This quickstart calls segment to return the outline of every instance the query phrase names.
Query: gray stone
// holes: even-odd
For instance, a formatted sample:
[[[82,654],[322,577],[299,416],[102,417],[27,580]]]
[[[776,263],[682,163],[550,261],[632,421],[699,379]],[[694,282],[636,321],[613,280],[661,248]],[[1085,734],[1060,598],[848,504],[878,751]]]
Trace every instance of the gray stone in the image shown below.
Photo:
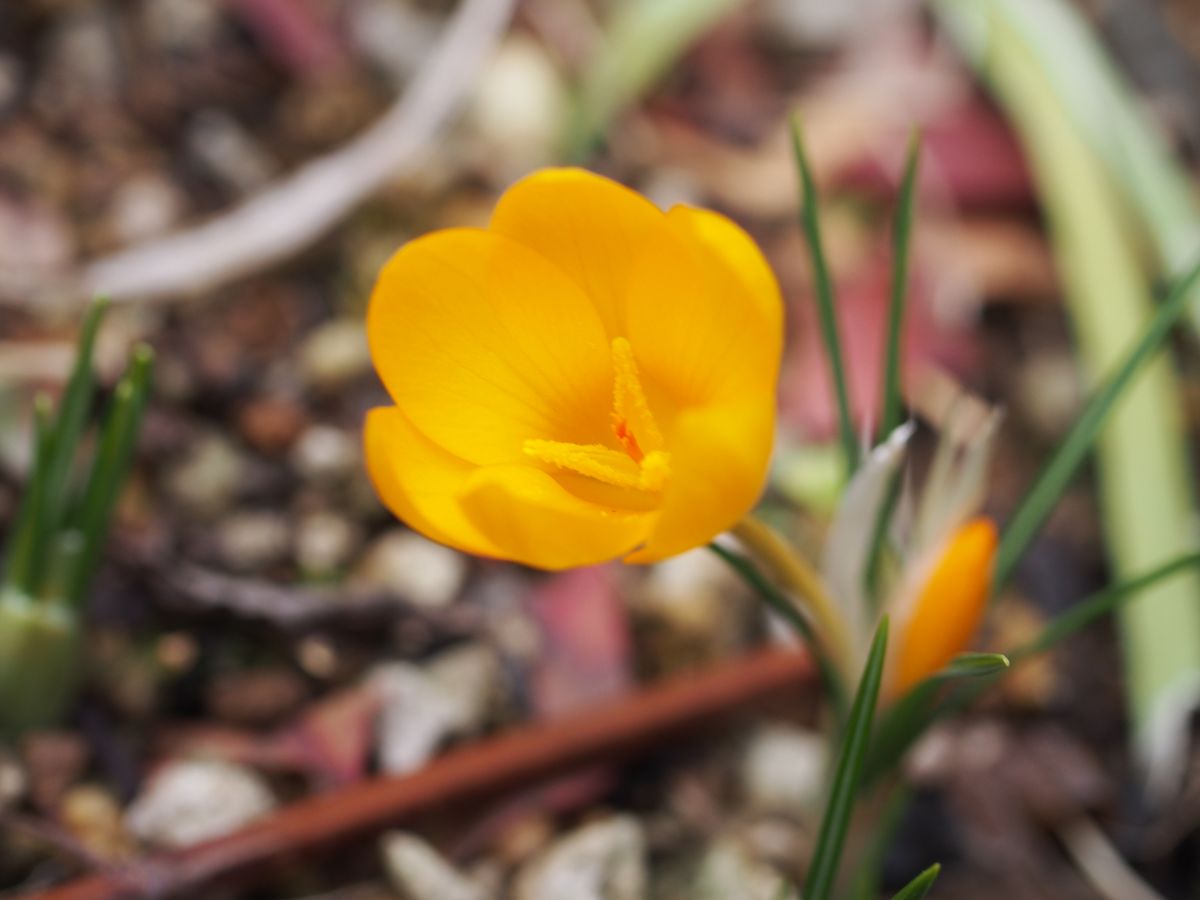
[[[28,781],[24,769],[16,756],[3,747],[0,747],[0,813],[7,811],[19,804],[26,794],[28,787]]]
[[[299,351],[301,373],[306,383],[320,391],[331,391],[340,388],[358,376],[366,374],[370,369],[371,363],[364,322],[361,317],[347,317],[327,322],[317,328],[306,337]]]
[[[388,591],[419,606],[431,609],[443,608],[453,603],[462,587],[467,571],[467,562],[461,554],[414,533],[395,528],[379,537],[368,549],[356,570],[354,580],[358,583]]]
[[[296,563],[303,572],[310,575],[324,575],[347,565],[360,545],[363,534],[357,525],[339,514],[328,511],[318,511],[303,516],[297,525],[294,552]]]
[[[517,900],[642,900],[647,896],[646,844],[642,825],[631,816],[618,816],[587,824],[559,840],[521,868],[516,879],[514,895]]]
[[[170,466],[166,473],[165,489],[185,513],[209,519],[225,509],[231,504],[245,472],[244,460],[229,441],[217,434],[209,434],[195,442],[184,457]]]
[[[468,644],[444,652],[421,668],[404,662],[380,665],[371,676],[382,701],[378,736],[380,765],[384,771],[395,774],[413,771],[425,763],[447,739],[477,733],[490,719],[500,675],[499,661],[492,650],[482,645]]]
[[[220,522],[216,534],[219,553],[226,566],[237,571],[254,571],[279,562],[287,556],[292,538],[290,525],[284,517],[272,511],[249,510],[236,512]]]
[[[751,737],[741,763],[741,781],[746,801],[757,810],[799,816],[809,815],[821,798],[826,782],[827,749],[825,741],[817,733],[788,725],[773,725],[762,728]]]
[[[416,835],[400,832],[394,832],[383,836],[382,847],[385,868],[390,882],[402,900],[486,900],[487,896],[483,889],[453,867],[428,843]]]
[[[126,813],[126,825],[132,833],[148,844],[170,848],[183,847],[232,833],[273,809],[275,800],[264,779],[248,768],[217,760],[185,760],[170,763],[152,777]]]
[[[740,900],[776,900],[784,881],[771,865],[753,857],[740,842],[732,839],[724,839],[715,843],[705,854],[700,867],[692,895],[695,900],[727,900],[734,897]]]
[[[306,480],[327,482],[339,480],[353,473],[362,464],[359,440],[340,429],[329,425],[319,424],[306,428],[293,446],[289,458],[291,465]]]

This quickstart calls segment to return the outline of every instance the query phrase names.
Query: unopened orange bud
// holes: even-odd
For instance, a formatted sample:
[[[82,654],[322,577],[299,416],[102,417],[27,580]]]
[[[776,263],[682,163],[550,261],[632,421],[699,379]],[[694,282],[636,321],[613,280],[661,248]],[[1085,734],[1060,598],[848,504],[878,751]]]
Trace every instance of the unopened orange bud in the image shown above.
[[[988,517],[976,517],[960,527],[944,545],[921,585],[906,622],[900,630],[895,648],[891,691],[893,695],[901,694],[942,668],[967,647],[978,629],[989,595],[998,539],[996,526]]]

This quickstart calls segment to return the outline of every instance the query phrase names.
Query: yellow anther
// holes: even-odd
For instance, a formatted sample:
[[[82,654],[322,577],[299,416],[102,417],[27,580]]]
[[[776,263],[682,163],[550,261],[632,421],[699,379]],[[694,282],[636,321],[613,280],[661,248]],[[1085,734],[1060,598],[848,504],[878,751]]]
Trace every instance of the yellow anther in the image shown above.
[[[659,450],[647,454],[641,463],[639,488],[648,491],[659,491],[663,489],[670,474],[670,456],[667,452]]]
[[[638,488],[642,479],[641,467],[624,453],[598,444],[586,445],[539,439],[527,439],[523,445],[523,453],[539,461],[580,474],[617,487]]]
[[[642,385],[631,345],[625,337],[617,337],[612,340],[612,358],[614,374],[614,395],[612,424],[614,432],[631,457],[640,463],[644,456],[663,449],[663,438],[652,415]]]
[[[539,439],[527,439],[523,445],[523,453],[536,460],[617,487],[656,493],[662,489],[669,474],[669,454],[663,451],[656,451],[646,456],[640,464],[624,453],[598,444],[586,445]]]

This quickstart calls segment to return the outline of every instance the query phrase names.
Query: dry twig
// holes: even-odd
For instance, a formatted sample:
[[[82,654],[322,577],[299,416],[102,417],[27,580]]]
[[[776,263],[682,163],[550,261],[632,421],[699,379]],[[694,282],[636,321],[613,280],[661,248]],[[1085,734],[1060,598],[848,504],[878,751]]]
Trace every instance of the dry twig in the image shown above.
[[[105,294],[115,300],[166,298],[208,290],[290,256],[319,237],[380,186],[417,161],[432,144],[466,96],[484,62],[505,31],[516,0],[464,0],[437,47],[400,100],[369,130],[333,153],[308,164],[272,188],[231,211],[197,227],[117,252],[88,264],[80,275],[79,295]]]
[[[621,761],[688,731],[710,727],[763,701],[793,694],[813,676],[809,656],[785,649],[767,649],[747,658],[705,672],[684,676],[597,708],[550,723],[525,727],[448,753],[412,775],[371,779],[319,794],[281,810],[236,834],[181,851],[145,859],[119,870],[97,873],[40,895],[41,900],[124,900],[210,894],[212,884],[227,880],[251,881],[270,862],[312,855],[422,814],[467,801],[475,803],[591,765]]]

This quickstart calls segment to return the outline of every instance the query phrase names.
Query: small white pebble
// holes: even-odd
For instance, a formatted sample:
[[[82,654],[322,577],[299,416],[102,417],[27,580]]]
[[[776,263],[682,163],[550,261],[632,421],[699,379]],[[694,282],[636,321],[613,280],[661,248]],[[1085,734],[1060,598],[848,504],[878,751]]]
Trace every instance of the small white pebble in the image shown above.
[[[135,800],[126,815],[126,824],[131,832],[147,844],[168,848],[183,847],[224,836],[237,830],[273,809],[275,800],[264,779],[248,768],[217,760],[187,760],[170,763],[155,775]]]

